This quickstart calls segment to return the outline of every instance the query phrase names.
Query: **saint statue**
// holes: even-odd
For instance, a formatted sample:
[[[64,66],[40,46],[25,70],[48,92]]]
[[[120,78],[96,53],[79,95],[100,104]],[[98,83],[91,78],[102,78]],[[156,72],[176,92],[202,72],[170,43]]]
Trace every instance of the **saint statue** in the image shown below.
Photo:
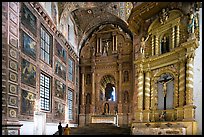
[[[105,42],[103,49],[103,54],[106,54],[107,56],[109,47],[109,41],[106,40],[106,44]]]
[[[146,39],[143,37],[141,39],[140,51],[144,56],[144,53],[146,42],[148,39],[150,35],[148,35]]]

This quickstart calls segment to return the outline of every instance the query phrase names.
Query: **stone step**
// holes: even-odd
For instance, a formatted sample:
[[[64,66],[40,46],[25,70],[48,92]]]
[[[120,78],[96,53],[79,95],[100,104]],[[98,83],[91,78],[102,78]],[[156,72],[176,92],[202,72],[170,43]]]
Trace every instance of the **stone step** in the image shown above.
[[[70,130],[71,128],[70,134],[73,135],[130,135],[130,128],[128,127],[118,127],[113,124],[105,123],[94,123],[87,125],[83,127],[71,127]],[[58,135],[58,132],[57,132],[53,135]]]

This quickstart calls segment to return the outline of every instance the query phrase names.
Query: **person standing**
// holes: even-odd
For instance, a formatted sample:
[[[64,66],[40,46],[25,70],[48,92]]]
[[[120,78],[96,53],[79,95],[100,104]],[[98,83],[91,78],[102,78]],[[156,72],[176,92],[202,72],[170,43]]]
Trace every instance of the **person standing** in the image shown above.
[[[68,124],[66,124],[66,127],[64,129],[64,135],[69,135],[70,133],[70,127],[69,129]]]
[[[61,122],[59,122],[58,129],[59,135],[62,135],[62,130],[63,132]]]

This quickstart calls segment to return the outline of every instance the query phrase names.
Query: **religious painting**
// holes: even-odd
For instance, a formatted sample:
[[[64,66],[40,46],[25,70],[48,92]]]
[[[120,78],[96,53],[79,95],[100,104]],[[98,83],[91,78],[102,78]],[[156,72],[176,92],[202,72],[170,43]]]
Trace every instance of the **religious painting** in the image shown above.
[[[65,98],[66,88],[65,84],[64,84],[61,82],[57,80],[55,80],[55,96],[64,100]]]
[[[55,69],[55,73],[59,76],[65,80],[66,80],[66,67],[62,65],[59,61],[56,61]]]
[[[23,33],[23,38],[22,51],[27,55],[33,58],[34,59],[36,59],[36,42],[29,36],[25,33]]]
[[[32,33],[36,34],[36,27],[37,23],[36,22],[36,18],[31,12],[25,5],[22,5],[22,12],[21,10],[22,14],[21,17],[21,21]]]
[[[27,115],[33,115],[34,111],[35,100],[36,98],[35,94],[32,93],[28,91],[22,89],[21,96],[21,113]]]
[[[55,118],[63,120],[65,117],[65,105],[59,102],[56,102],[55,100]]]
[[[21,81],[24,83],[35,87],[36,85],[36,67],[32,64],[26,60],[22,58],[21,69]]]
[[[65,49],[56,41],[55,40],[56,46],[56,52],[55,52],[58,57],[65,63],[66,63],[66,55],[67,57]]]

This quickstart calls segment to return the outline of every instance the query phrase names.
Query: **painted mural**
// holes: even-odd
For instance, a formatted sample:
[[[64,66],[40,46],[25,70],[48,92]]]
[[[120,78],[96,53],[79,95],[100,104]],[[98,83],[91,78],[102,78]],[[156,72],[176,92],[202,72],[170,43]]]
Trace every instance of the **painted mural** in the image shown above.
[[[65,105],[59,102],[56,102],[55,100],[55,118],[62,120],[65,118]]]
[[[36,28],[37,24],[36,26],[37,22],[36,24],[36,18],[31,12],[24,4],[22,7],[22,13],[21,20],[22,22],[32,33],[36,34]]]
[[[64,84],[61,82],[57,80],[55,80],[55,96],[64,100],[65,98],[66,88],[65,84]]]
[[[59,76],[65,80],[66,80],[66,70],[65,66],[64,66],[58,61],[56,61],[55,68],[55,73]]]
[[[21,114],[29,115],[33,115],[34,111],[35,100],[36,98],[35,94],[32,93],[28,91],[22,89],[21,96]]]
[[[36,59],[36,42],[30,37],[25,33],[23,33],[23,40],[22,51],[27,55],[33,58],[34,59]]]
[[[65,63],[66,63],[66,57],[67,55],[65,49],[56,41],[55,40],[56,46],[56,52],[55,52],[58,57]]]
[[[24,83],[28,85],[33,86],[35,87],[36,85],[36,67],[32,64],[26,60],[22,58],[21,67],[21,79],[22,83]]]

